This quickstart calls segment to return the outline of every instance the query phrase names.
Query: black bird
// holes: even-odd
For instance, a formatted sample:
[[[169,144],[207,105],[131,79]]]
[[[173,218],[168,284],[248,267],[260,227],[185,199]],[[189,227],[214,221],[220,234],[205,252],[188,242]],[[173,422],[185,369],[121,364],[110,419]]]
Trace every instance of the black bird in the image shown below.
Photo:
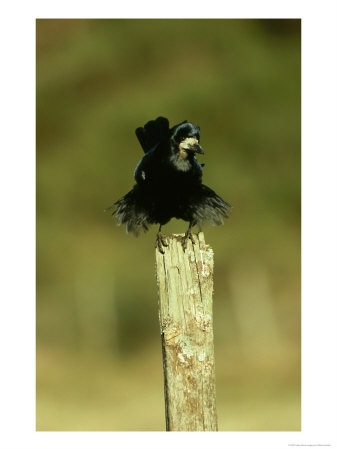
[[[214,225],[223,225],[223,218],[228,218],[231,206],[208,187],[202,184],[202,165],[198,162],[195,153],[205,154],[200,145],[200,127],[186,121],[170,128],[168,119],[160,117],[148,122],[144,126],[136,129],[136,135],[145,153],[135,169],[134,175],[136,183],[131,191],[107,209],[113,210],[113,214],[116,218],[118,225],[126,223],[126,232],[134,232],[137,236],[140,229],[148,231],[148,225],[156,223],[160,225],[157,235],[156,244],[160,252],[164,253],[163,247],[168,246],[161,232],[162,225],[166,224],[173,217],[190,222],[182,243],[185,251],[188,238],[195,244],[191,230],[194,225],[200,225],[204,221]]]

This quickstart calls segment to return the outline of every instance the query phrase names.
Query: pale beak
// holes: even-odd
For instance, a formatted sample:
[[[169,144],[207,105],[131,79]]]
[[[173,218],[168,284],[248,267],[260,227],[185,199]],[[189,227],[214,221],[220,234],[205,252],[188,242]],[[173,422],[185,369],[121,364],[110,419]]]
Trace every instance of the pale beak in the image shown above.
[[[193,149],[196,153],[203,154],[204,154],[204,150],[202,148],[199,144],[195,144],[192,148],[192,151]]]
[[[189,152],[193,152],[201,154],[204,154],[204,152],[202,148],[199,144],[198,139],[194,137],[187,137],[189,138],[185,138],[180,144],[180,147],[186,151]]]

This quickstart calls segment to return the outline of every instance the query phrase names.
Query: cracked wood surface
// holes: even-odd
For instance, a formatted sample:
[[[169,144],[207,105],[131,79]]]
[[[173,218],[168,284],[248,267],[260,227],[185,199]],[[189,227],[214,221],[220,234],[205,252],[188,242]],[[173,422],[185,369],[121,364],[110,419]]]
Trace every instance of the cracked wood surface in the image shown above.
[[[204,236],[202,232],[194,236],[196,242],[193,246],[190,240],[184,253],[181,243],[183,235],[175,235],[165,236],[168,244],[163,255],[156,248],[156,262],[157,280],[159,292],[159,314],[163,356],[166,427],[167,431],[217,431],[217,420],[216,407],[212,304],[213,282],[213,250],[204,242]]]

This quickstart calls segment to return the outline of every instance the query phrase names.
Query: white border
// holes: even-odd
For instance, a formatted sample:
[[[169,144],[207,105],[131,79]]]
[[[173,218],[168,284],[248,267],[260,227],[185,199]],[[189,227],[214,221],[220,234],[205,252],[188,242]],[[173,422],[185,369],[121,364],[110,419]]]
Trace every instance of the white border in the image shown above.
[[[336,341],[336,256],[337,252],[336,237],[336,180],[337,68],[336,61],[337,47],[336,0],[253,1],[249,0],[193,2],[164,2],[163,7],[142,1],[119,4],[107,1],[81,2],[59,0],[55,3],[44,1],[12,1],[1,7],[1,129],[1,249],[2,271],[0,329],[1,335],[0,432],[0,449],[9,450],[112,449],[136,448],[157,449],[181,448],[240,449],[285,449],[291,444],[304,445],[331,444],[331,448],[336,448]],[[302,96],[302,193],[302,244],[302,319],[303,325],[302,344],[302,432],[292,432],[151,433],[77,432],[35,432],[35,169],[35,18],[157,17],[285,18],[302,18]]]

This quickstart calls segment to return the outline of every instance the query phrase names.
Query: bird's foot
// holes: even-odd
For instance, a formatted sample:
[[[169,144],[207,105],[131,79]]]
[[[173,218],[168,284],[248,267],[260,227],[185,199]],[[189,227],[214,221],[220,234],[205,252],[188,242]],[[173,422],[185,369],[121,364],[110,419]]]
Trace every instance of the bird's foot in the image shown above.
[[[155,246],[155,248],[158,248],[159,252],[163,254],[165,253],[163,246],[164,247],[168,247],[168,244],[166,240],[166,237],[159,231],[157,234]]]
[[[182,246],[185,253],[185,251],[187,247],[187,243],[189,238],[191,240],[192,244],[195,244],[196,242],[193,236],[193,234],[190,228],[186,231],[186,232],[183,238],[182,239]]]

